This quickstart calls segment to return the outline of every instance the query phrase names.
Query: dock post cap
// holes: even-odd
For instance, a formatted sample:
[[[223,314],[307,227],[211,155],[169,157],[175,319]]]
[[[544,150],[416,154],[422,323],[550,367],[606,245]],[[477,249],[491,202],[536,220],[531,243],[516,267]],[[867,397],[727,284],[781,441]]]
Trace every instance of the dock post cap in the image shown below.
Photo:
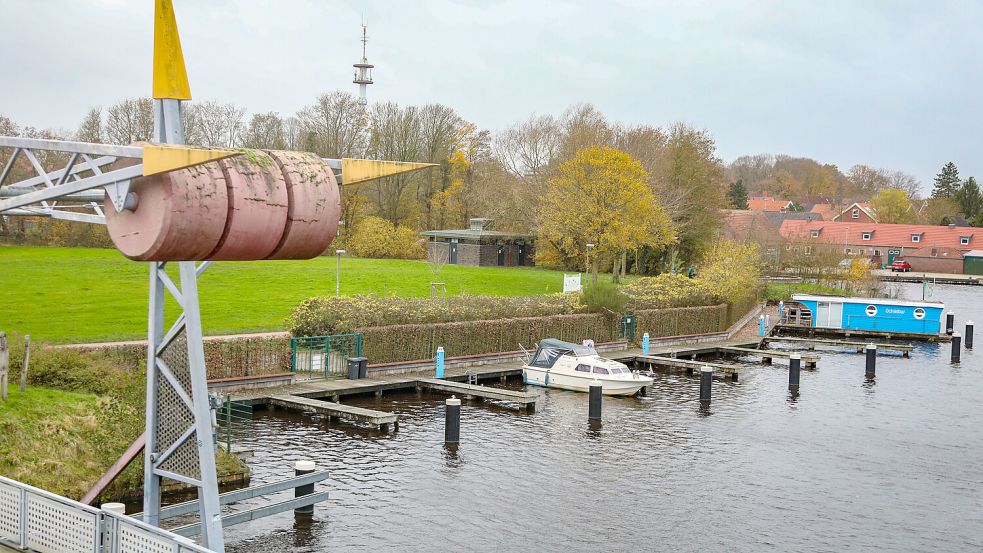
[[[952,334],[952,337],[961,337],[961,335],[958,331],[954,331]]]
[[[759,319],[763,320],[765,317],[764,313],[763,315],[762,313],[760,316],[759,314]]]
[[[313,461],[305,460],[295,461],[294,469],[298,471],[314,471],[316,467],[316,463]]]
[[[123,515],[125,515],[125,504],[116,502],[102,503],[99,507],[103,510]]]
[[[971,320],[967,320],[966,325],[969,326],[973,326],[974,324],[975,323]]]
[[[453,396],[445,401],[445,405],[448,406],[459,406],[461,405],[461,401],[460,399]]]
[[[950,311],[947,311],[947,315],[954,315],[954,312],[952,310],[948,310]]]
[[[790,355],[790,359],[797,359],[801,360],[801,354],[797,353],[793,353],[791,354]]]
[[[706,366],[704,366],[701,370],[701,372],[713,372],[713,368],[708,365]]]

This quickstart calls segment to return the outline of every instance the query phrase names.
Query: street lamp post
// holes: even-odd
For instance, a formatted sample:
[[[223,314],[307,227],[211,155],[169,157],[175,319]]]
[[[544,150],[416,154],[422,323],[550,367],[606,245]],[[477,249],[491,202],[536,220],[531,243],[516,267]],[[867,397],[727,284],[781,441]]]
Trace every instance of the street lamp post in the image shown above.
[[[589,256],[591,249],[596,245],[592,243],[586,243],[586,271],[589,280],[590,278],[590,261]]]
[[[337,259],[336,285],[336,298],[340,296],[340,262],[341,256],[345,253],[345,249],[336,249]]]

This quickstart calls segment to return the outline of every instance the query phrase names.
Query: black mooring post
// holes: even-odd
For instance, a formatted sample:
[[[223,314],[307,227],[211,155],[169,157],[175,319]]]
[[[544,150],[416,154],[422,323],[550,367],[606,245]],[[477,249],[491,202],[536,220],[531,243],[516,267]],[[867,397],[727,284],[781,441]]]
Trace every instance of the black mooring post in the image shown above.
[[[801,355],[796,353],[790,355],[789,366],[789,389],[794,390],[798,389],[800,382],[801,360]]]
[[[954,331],[954,312],[948,311],[946,316],[946,320],[945,331],[947,335],[952,335]]]
[[[870,344],[866,346],[866,361],[865,376],[871,378],[875,376],[876,368],[876,360],[877,346],[874,344]]]
[[[314,461],[295,461],[295,476],[300,476],[314,472],[316,465]],[[296,487],[295,490],[295,498],[313,494],[315,485],[313,483]],[[314,505],[294,509],[295,514],[308,515],[313,514],[314,510]]]
[[[957,332],[953,332],[952,335],[951,363],[959,363],[961,358],[961,345],[962,339],[961,335]]]
[[[964,347],[967,349],[973,349],[973,341],[974,325],[973,321],[967,321],[965,327],[965,336]]]
[[[706,366],[701,369],[700,378],[700,402],[710,402],[711,398],[713,371],[712,367]]]
[[[445,401],[445,444],[458,444],[460,439],[460,424],[461,400],[453,396]]]
[[[602,383],[595,381],[589,385],[589,406],[588,421],[601,421],[602,417]]]

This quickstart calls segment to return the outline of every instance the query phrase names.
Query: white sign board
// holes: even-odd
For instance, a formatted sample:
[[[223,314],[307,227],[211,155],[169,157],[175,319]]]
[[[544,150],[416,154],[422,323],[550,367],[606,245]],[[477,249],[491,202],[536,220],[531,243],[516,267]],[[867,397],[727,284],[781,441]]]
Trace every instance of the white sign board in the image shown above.
[[[581,274],[577,274],[571,275],[564,274],[564,280],[563,293],[577,292],[582,290],[581,282]]]

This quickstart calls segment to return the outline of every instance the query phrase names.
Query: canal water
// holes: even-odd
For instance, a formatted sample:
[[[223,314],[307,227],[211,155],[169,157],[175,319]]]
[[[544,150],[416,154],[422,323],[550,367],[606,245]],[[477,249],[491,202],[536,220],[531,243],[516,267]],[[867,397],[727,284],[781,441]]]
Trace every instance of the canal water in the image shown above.
[[[395,395],[363,400],[360,405],[399,412],[401,429],[392,436],[328,424],[280,411],[257,411],[245,441],[256,449],[251,464],[256,484],[289,476],[294,460],[313,460],[332,477],[318,487],[332,494],[309,521],[296,521],[290,512],[227,529],[230,552],[306,551],[700,551],[704,552],[833,551],[977,552],[983,550],[983,338],[977,331],[977,351],[964,351],[960,365],[949,364],[949,345],[917,345],[910,360],[886,351],[878,359],[876,380],[864,379],[864,355],[822,348],[819,370],[802,372],[800,394],[794,399],[787,391],[787,364],[754,365],[740,383],[715,381],[710,411],[699,410],[698,379],[680,375],[659,375],[648,398],[605,398],[603,427],[596,431],[587,428],[587,394],[549,390],[536,413],[527,414],[492,403],[465,403],[462,412],[462,442],[456,453],[443,448],[442,396]],[[933,296],[957,312],[957,328],[973,315],[983,323],[983,294],[975,287],[937,286]],[[909,299],[921,299],[920,285],[902,289]]]

